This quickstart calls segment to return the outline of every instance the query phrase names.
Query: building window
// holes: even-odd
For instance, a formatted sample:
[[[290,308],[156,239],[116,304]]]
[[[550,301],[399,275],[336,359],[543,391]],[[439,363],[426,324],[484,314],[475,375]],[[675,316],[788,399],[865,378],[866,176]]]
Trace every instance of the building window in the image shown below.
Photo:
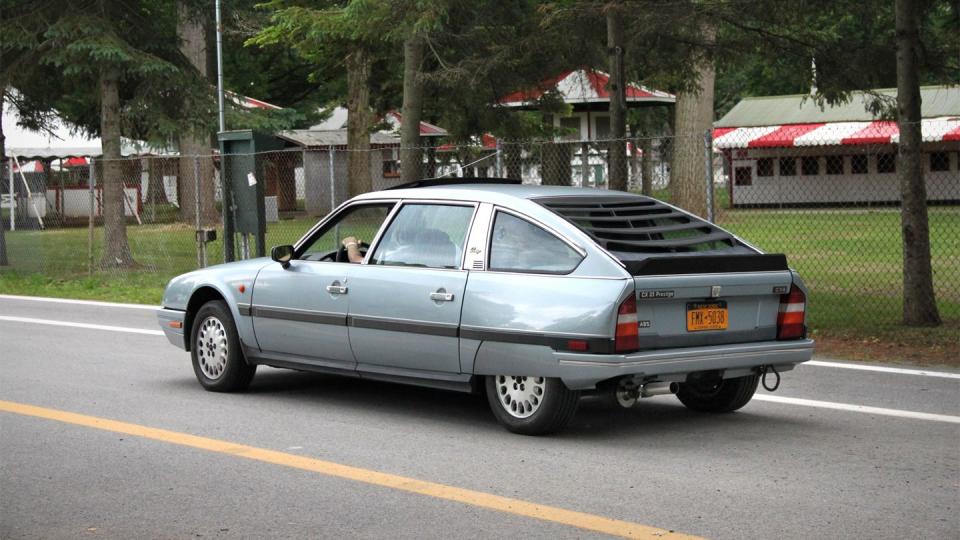
[[[844,156],[832,155],[826,157],[826,175],[842,175],[844,172]]]
[[[389,160],[383,161],[382,174],[384,178],[400,177],[399,162],[395,160]]]
[[[882,153],[877,155],[877,173],[896,173],[896,153]]]
[[[752,185],[752,167],[735,167],[735,185],[740,186],[747,186]]]
[[[779,159],[779,176],[796,176],[796,158],[792,157],[783,157]]]
[[[932,152],[929,154],[930,168],[930,172],[935,172],[950,171],[950,165],[949,154],[946,152]]]
[[[594,139],[601,140],[609,139],[611,134],[610,116],[597,116],[595,119],[595,134]]]
[[[581,140],[581,133],[580,129],[581,125],[581,120],[579,116],[572,117],[560,118],[560,124],[562,135],[562,139],[570,141],[574,141]]]
[[[851,157],[851,174],[866,174],[868,171],[868,160],[867,155],[855,155]]]
[[[801,170],[803,175],[808,176],[815,176],[820,174],[819,165],[819,157],[803,157],[801,160]]]
[[[773,158],[761,158],[757,160],[757,177],[768,177],[773,176]]]

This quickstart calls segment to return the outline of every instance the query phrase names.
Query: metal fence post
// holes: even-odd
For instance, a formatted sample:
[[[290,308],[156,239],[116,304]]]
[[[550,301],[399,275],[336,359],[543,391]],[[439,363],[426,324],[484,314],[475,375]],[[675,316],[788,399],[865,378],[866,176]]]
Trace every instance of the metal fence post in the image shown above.
[[[195,233],[195,237],[197,244],[197,263],[200,268],[206,267],[205,261],[206,259],[205,248],[205,243],[201,237],[200,231],[201,229],[201,208],[200,185],[200,165],[198,156],[194,156],[194,173]]]
[[[15,231],[16,198],[15,193],[14,168],[14,159],[8,159],[9,184],[10,206],[10,230]]]
[[[89,203],[88,226],[88,274],[92,276],[93,270],[94,250],[93,252],[94,234],[95,198],[95,165],[94,158],[90,157],[88,165],[88,185]]]
[[[580,187],[589,187],[590,181],[589,154],[589,146],[587,142],[583,141],[581,143],[581,158],[580,162],[581,170],[581,178]]]
[[[705,164],[707,220],[710,222],[714,222],[714,205],[713,200],[714,196],[713,175],[712,136],[712,129],[707,128],[704,133],[704,154]]]
[[[503,171],[502,150],[501,142],[498,138],[496,141],[496,177],[504,177]]]
[[[335,171],[334,148],[332,145],[328,147],[329,176],[330,192],[330,200],[331,202],[330,213],[336,208],[335,195]]]

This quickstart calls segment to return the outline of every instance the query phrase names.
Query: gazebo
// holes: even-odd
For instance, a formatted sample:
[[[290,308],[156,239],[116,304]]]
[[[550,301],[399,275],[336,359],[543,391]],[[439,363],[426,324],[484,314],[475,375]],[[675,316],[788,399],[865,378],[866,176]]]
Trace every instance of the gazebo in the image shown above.
[[[556,142],[579,143],[577,158],[580,166],[579,177],[581,185],[586,185],[592,175],[594,185],[604,183],[603,174],[605,159],[600,148],[591,153],[590,143],[609,139],[611,131],[609,108],[610,94],[608,90],[610,75],[598,70],[578,69],[564,72],[541,82],[533,88],[517,91],[502,97],[499,101],[500,106],[521,110],[537,110],[540,106],[540,102],[547,94],[553,94],[573,109],[569,115],[546,115],[544,122],[553,127],[568,132],[556,138]],[[677,98],[672,94],[629,82],[625,89],[626,107],[631,108],[650,106],[668,106],[674,104]],[[543,158],[543,176],[575,176],[567,165],[575,157],[569,144],[555,147],[558,155]],[[559,170],[552,170],[555,165]]]
[[[501,98],[499,102],[502,106],[517,109],[536,109],[540,100],[545,94],[553,92],[565,103],[572,106],[573,112],[568,116],[553,115],[549,120],[554,127],[573,129],[575,133],[563,138],[570,140],[603,140],[609,137],[610,129],[609,105],[610,95],[607,89],[610,77],[602,71],[581,69],[564,72],[554,77],[543,81],[534,88],[515,92]],[[631,83],[625,88],[626,104],[628,108],[653,105],[673,104],[677,100],[673,94]]]

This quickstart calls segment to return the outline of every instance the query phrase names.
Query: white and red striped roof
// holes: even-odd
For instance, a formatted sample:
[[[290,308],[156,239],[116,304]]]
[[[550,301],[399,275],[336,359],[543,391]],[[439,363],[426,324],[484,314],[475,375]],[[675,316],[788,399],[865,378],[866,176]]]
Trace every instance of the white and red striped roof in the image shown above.
[[[893,121],[875,121],[871,122],[833,122],[794,124],[737,128],[733,127],[713,128],[714,148],[721,149],[849,145],[884,144],[894,144],[899,142],[899,133],[897,123]],[[960,117],[949,116],[921,120],[922,141],[926,142],[960,141]]]
[[[611,97],[607,89],[610,76],[602,71],[580,69],[564,72],[554,77],[541,82],[536,88],[515,92],[501,98],[500,104],[509,107],[527,107],[533,105],[546,93],[552,91],[558,92],[565,103],[573,104],[584,103],[607,103]],[[674,103],[676,98],[673,94],[630,83],[625,90],[627,103],[661,102],[666,103]]]

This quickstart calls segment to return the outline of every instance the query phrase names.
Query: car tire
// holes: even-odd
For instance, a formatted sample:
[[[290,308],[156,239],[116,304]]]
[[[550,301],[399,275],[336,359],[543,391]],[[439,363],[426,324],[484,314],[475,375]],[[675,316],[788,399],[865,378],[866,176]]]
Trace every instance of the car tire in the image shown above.
[[[249,386],[256,372],[256,365],[248,365],[243,355],[237,330],[230,310],[223,301],[216,300],[204,303],[195,315],[190,335],[192,365],[197,379],[206,390],[218,392],[232,392],[244,390]]]
[[[580,392],[568,389],[560,379],[543,377],[526,377],[498,375],[486,377],[485,385],[488,403],[496,419],[508,430],[514,433],[528,435],[542,435],[562,430],[572,419],[579,405]]]
[[[745,406],[752,398],[757,388],[759,380],[758,374],[749,376],[727,379],[718,382],[688,383],[681,383],[677,393],[678,399],[687,407],[696,411],[718,413],[732,412]]]

